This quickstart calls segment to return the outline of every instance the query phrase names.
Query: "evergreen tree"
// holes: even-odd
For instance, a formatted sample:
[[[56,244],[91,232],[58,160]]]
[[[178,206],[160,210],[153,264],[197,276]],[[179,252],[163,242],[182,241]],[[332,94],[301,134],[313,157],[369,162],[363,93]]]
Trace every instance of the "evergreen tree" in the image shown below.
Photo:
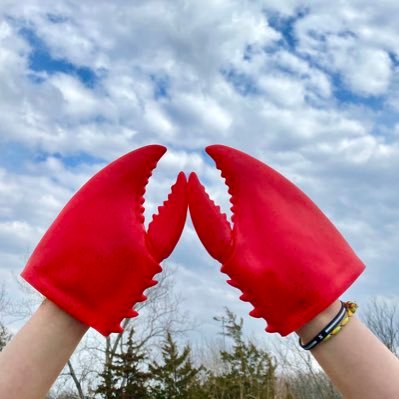
[[[149,398],[148,394],[147,385],[150,376],[149,373],[143,370],[143,365],[147,359],[146,354],[133,341],[134,330],[130,329],[126,343],[122,346],[124,350],[120,353],[115,355],[115,361],[106,366],[103,372],[100,376],[102,380],[95,393],[100,394],[102,398],[109,399],[142,399]]]
[[[190,359],[190,354],[191,350],[189,346],[185,346],[180,354],[176,343],[169,332],[167,332],[164,343],[162,347],[162,364],[154,362],[148,367],[152,377],[151,398],[156,399],[189,399],[198,397],[198,374],[201,368],[195,368]]]
[[[276,366],[273,360],[267,352],[260,348],[250,341],[246,342],[243,337],[243,319],[237,320],[237,318],[230,310],[226,309],[226,317],[214,318],[222,323],[223,327],[222,335],[231,339],[233,343],[231,350],[224,350],[220,352],[221,359],[223,366],[223,373],[211,375],[208,382],[211,386],[212,398],[235,399],[253,398],[260,399],[270,399],[274,397],[276,380],[275,373]]]
[[[0,324],[0,352],[4,348],[11,338],[12,337],[7,328],[1,323]]]

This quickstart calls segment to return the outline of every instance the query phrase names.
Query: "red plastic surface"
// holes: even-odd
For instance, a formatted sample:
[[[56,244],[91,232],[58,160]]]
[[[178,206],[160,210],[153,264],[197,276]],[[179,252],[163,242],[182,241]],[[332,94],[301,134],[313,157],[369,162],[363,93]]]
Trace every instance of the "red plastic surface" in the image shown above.
[[[150,145],[128,153],[107,166],[90,179],[69,201],[45,234],[34,251],[21,275],[28,282],[45,296],[76,318],[95,329],[106,336],[113,332],[122,332],[121,322],[123,318],[133,317],[138,314],[132,308],[135,303],[146,299],[142,292],[147,288],[156,284],[153,277],[162,270],[159,262],[170,255],[183,230],[187,211],[187,185],[185,175],[180,173],[171,193],[151,223],[147,233],[144,227],[143,207],[145,187],[156,164],[167,149],[159,145]]]
[[[229,284],[240,289],[244,294],[239,298],[250,303],[255,307],[250,316],[265,318],[267,325],[266,331],[279,333],[284,336],[300,328],[336,300],[351,285],[364,269],[364,265],[332,223],[304,193],[282,175],[258,160],[242,152],[223,145],[212,145],[206,149],[225,179],[231,196],[233,229],[225,217],[210,199],[194,173],[190,175],[188,186],[190,214],[199,237],[210,254],[223,264],[221,270],[230,277]]]

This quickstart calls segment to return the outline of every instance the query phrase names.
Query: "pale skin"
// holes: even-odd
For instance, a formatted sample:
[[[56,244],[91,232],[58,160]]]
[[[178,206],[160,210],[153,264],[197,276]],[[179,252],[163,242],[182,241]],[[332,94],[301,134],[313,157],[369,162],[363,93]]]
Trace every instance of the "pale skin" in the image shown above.
[[[87,330],[87,326],[70,316],[50,301],[45,300],[28,322],[15,336],[0,354],[0,398],[43,399]],[[355,315],[340,333],[327,342],[320,344],[311,352],[332,381],[345,398],[354,399],[372,399],[376,398],[393,399],[399,398],[399,361],[370,331]],[[323,328],[338,312],[341,303],[338,300],[297,332],[303,342],[307,342]]]
[[[339,391],[343,394],[344,398],[355,399],[373,399],[377,398],[392,399],[399,399],[399,361],[365,325],[357,318],[355,313],[351,318],[348,324],[335,336],[325,343],[321,343],[311,350],[312,354]],[[338,300],[309,323],[296,332],[301,338],[302,342],[307,343],[329,323],[339,311],[341,305]]]
[[[66,313],[50,301],[45,300],[30,319],[6,346],[0,354],[0,398],[43,399],[80,341],[89,328]]]

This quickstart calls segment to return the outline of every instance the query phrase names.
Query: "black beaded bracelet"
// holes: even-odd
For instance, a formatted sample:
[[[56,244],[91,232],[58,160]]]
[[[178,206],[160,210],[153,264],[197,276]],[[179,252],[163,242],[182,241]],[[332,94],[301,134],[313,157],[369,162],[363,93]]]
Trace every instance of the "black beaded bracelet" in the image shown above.
[[[312,349],[317,345],[324,340],[325,337],[331,333],[341,322],[344,318],[346,314],[346,309],[345,305],[341,300],[341,307],[339,311],[336,316],[332,319],[326,327],[322,330],[312,339],[306,344],[302,344],[301,338],[299,338],[299,344],[303,349],[308,350]]]

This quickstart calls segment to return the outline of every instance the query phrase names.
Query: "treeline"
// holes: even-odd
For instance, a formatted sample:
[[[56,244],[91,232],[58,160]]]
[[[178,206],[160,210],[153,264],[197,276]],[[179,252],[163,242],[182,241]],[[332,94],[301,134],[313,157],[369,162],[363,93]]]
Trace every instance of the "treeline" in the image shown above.
[[[283,374],[277,372],[278,360],[267,351],[243,336],[243,320],[239,318],[227,308],[225,316],[216,319],[221,323],[221,334],[226,342],[226,347],[213,354],[216,360],[211,367],[194,361],[189,343],[180,348],[172,333],[167,331],[163,338],[157,360],[151,359],[151,350],[135,341],[135,330],[131,328],[125,332],[126,338],[120,349],[104,367],[97,379],[97,385],[84,396],[66,392],[56,396],[49,396],[49,399],[81,399],[85,398],[122,399],[306,399],[334,399],[340,397],[323,373],[315,372],[291,373]]]
[[[187,317],[180,315],[178,307],[180,300],[171,295],[172,289],[167,281],[162,281],[158,288],[152,291],[147,301],[142,304],[139,320],[125,319],[124,334],[113,334],[105,339],[96,334],[87,334],[61,374],[47,399],[222,399],[336,399],[341,397],[317,365],[310,353],[298,347],[296,337],[280,339],[279,344],[268,348],[246,337],[243,331],[243,321],[227,308],[224,316],[214,319],[220,323],[221,343],[193,349],[190,343],[182,344],[182,337],[187,328]],[[399,301],[384,299],[374,299],[368,305],[364,305],[363,320],[394,354],[399,355]],[[10,331],[0,322],[0,352],[11,337]]]
[[[134,330],[131,330],[122,352],[115,357],[114,362],[108,365],[100,377],[101,381],[95,392],[94,397],[109,399],[113,398],[172,399],[184,398],[191,399],[209,398],[222,399],[249,398],[270,399],[275,397],[276,385],[276,364],[272,357],[264,350],[243,338],[243,322],[236,317],[233,313],[227,310],[226,317],[223,318],[223,334],[232,341],[231,349],[219,351],[221,369],[217,371],[212,370],[203,365],[194,365],[191,355],[191,349],[188,344],[179,350],[177,343],[170,332],[166,332],[161,348],[160,360],[151,362],[147,352],[134,343]]]

